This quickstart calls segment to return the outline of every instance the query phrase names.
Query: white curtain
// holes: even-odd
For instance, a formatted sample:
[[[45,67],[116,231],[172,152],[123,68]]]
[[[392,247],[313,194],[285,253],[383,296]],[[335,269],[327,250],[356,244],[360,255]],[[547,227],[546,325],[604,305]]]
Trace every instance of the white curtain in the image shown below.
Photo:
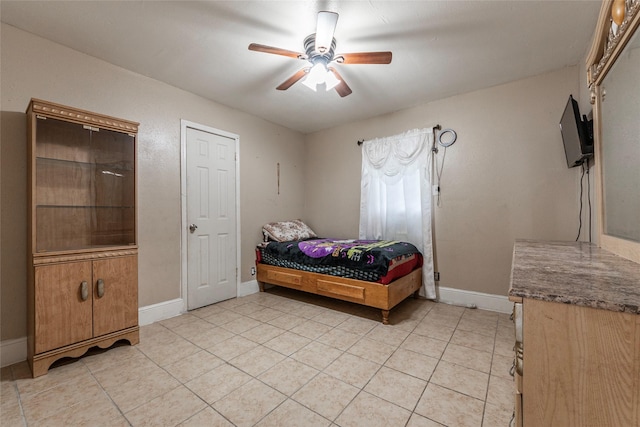
[[[436,299],[433,262],[432,236],[431,189],[429,169],[429,161],[434,136],[431,128],[408,131],[399,135],[365,141],[362,147],[362,169],[359,238],[366,239],[398,240],[413,243],[422,253],[424,258],[423,273],[423,286],[419,293],[429,299]]]

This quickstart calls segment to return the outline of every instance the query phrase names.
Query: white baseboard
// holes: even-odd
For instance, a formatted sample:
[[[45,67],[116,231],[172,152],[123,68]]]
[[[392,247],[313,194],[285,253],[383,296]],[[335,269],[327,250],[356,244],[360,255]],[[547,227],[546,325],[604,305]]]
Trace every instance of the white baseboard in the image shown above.
[[[475,305],[476,308],[503,313],[511,313],[513,308],[513,303],[509,301],[507,296],[490,294],[458,289],[437,286],[437,292],[439,297],[438,301],[443,303],[468,307]]]
[[[27,360],[27,337],[22,337],[22,338],[7,340],[0,342],[0,367],[4,367]]]
[[[238,287],[237,297],[241,297],[253,294],[259,292],[259,286],[257,280],[256,281],[255,279],[250,281],[241,283]]]
[[[474,305],[479,309],[505,313],[511,313],[513,305],[506,296],[496,295],[444,287],[436,287],[439,297],[438,301],[443,303],[464,306]],[[147,325],[182,314],[185,310],[185,303],[182,298],[171,300],[139,308],[139,326]],[[3,367],[24,361],[27,357],[27,337],[8,340],[0,342],[0,366]],[[257,280],[240,283],[238,290],[238,297],[246,296],[258,292],[259,288]]]
[[[185,310],[185,301],[181,298],[171,300],[139,308],[139,325],[142,326],[148,325],[158,321],[167,319],[182,314]]]

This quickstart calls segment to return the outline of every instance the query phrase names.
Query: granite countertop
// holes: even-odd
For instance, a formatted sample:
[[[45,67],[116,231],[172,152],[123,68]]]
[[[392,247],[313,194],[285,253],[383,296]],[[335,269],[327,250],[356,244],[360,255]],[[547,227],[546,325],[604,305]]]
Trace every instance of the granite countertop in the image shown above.
[[[620,312],[640,314],[640,264],[618,256],[589,243],[581,242],[558,242],[523,240],[517,240],[514,249],[509,296],[578,305]]]

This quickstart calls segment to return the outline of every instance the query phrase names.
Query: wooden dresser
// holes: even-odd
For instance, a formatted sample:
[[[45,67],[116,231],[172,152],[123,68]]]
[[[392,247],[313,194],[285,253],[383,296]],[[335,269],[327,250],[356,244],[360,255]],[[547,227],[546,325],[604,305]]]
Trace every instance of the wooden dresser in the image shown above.
[[[640,426],[640,264],[627,260],[591,244],[579,242],[557,242],[517,241],[514,248],[511,282],[509,297],[515,304],[514,311],[516,324],[515,421],[517,426],[588,426],[599,427]]]

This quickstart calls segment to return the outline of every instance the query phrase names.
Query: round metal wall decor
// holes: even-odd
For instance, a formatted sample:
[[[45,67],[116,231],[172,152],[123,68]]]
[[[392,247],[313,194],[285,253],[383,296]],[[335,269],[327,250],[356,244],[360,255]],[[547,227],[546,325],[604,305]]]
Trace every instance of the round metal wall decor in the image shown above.
[[[452,129],[443,129],[438,135],[438,143],[442,146],[446,148],[452,145],[456,142],[457,136],[456,132]]]

